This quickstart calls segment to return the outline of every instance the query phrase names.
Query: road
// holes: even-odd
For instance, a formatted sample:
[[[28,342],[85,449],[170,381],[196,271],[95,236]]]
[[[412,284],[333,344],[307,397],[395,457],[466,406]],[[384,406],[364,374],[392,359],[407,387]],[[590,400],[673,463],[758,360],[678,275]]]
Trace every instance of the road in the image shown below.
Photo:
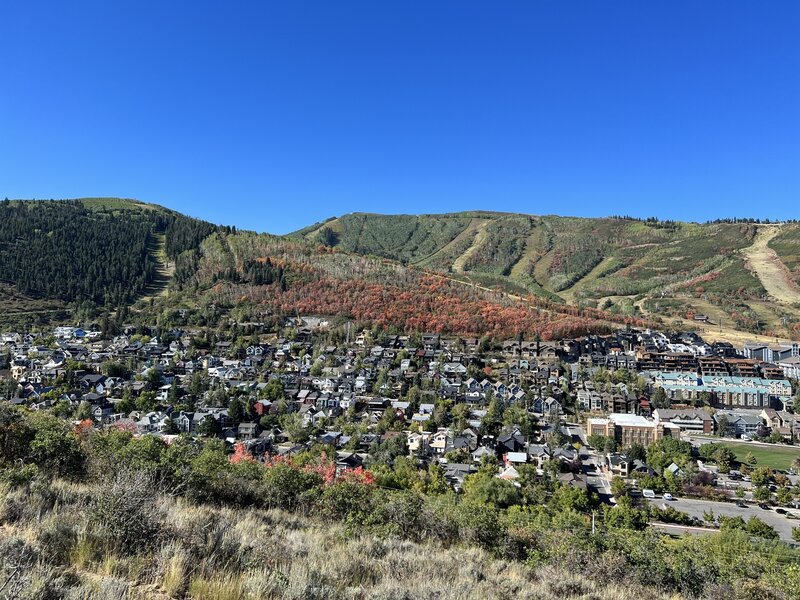
[[[590,487],[594,488],[604,501],[611,501],[612,495],[610,481],[602,472],[598,466],[597,461],[598,458],[596,454],[592,453],[587,461],[586,459],[583,464],[583,470],[586,476],[587,483]]]
[[[800,525],[800,520],[791,520],[782,515],[776,513],[774,509],[764,510],[755,505],[749,505],[745,508],[739,508],[733,503],[678,498],[668,502],[660,498],[656,498],[649,501],[660,508],[664,504],[691,516],[702,520],[704,511],[712,511],[717,516],[741,517],[746,520],[753,516],[757,517],[774,528],[782,540],[792,542],[792,528]]]

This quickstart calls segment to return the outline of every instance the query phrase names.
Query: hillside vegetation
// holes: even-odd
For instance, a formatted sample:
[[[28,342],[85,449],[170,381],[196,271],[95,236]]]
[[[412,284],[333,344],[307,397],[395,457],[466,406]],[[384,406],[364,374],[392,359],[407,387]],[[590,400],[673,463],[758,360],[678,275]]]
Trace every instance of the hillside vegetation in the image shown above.
[[[65,320],[86,321],[134,305],[139,310],[200,307],[212,319],[231,313],[256,319],[313,312],[393,326],[404,331],[426,330],[482,335],[575,335],[626,323],[697,328],[710,336],[740,336],[742,332],[784,337],[800,337],[800,291],[800,225],[761,225],[750,222],[686,223],[620,218],[589,219],[476,211],[443,215],[396,215],[352,214],[313,225],[287,237],[241,232],[229,227],[218,227],[151,204],[115,198],[96,198],[68,201],[5,201],[0,204],[0,319],[15,326]],[[693,318],[703,313],[710,323],[699,326]]]
[[[154,205],[111,198],[70,201],[3,202],[0,208],[0,282],[8,309],[2,320],[15,323],[46,319],[65,320],[69,307],[73,320],[99,319],[113,309],[115,326],[123,325],[130,305],[136,310],[160,314],[162,323],[175,322],[175,308],[189,309],[202,324],[212,324],[225,317],[253,321],[303,314],[323,314],[408,332],[429,331],[458,334],[511,336],[526,332],[547,339],[608,330],[627,322],[639,323],[595,310],[581,310],[538,298],[513,298],[490,290],[496,283],[488,272],[479,285],[443,277],[402,262],[337,251],[310,241],[240,231],[195,220]],[[460,227],[459,219],[444,218],[425,231],[416,231],[416,245],[435,251],[434,234],[442,230],[451,232]],[[527,289],[521,286],[515,291],[526,297]],[[389,238],[389,232],[375,232],[375,236]],[[481,223],[483,212],[473,217]]]
[[[295,316],[299,314],[317,314],[352,319],[365,324],[376,324],[396,331],[415,332],[426,331],[464,335],[510,337],[522,333],[553,339],[592,332],[608,331],[626,323],[644,325],[642,321],[624,318],[593,309],[583,309],[552,302],[540,297],[516,297],[392,261],[337,251],[298,240],[240,231],[215,233],[204,240],[191,266],[178,261],[174,293],[154,306],[169,318],[169,309],[212,305],[242,321],[258,321],[267,316]]]
[[[156,600],[247,600],[254,599],[343,600],[434,598],[455,599],[608,600],[707,598],[715,600],[795,599],[800,591],[799,551],[774,539],[774,531],[731,527],[706,536],[672,539],[647,526],[650,508],[636,506],[624,496],[615,507],[600,505],[593,496],[528,468],[519,488],[482,469],[466,480],[463,494],[450,490],[438,465],[419,471],[387,441],[385,457],[364,468],[339,471],[321,446],[292,457],[253,457],[239,444],[231,453],[219,439],[195,440],[181,435],[168,444],[153,436],[136,437],[121,429],[97,430],[83,422],[74,428],[52,414],[0,407],[0,597],[5,599]]]
[[[6,287],[5,297],[21,299],[19,307],[7,302],[3,305],[15,312],[46,310],[48,302],[75,303],[87,302],[101,306],[118,306],[128,304],[158,281],[162,262],[175,260],[184,253],[197,249],[201,241],[217,227],[156,206],[119,199],[88,199],[72,201],[0,201],[0,283]]]
[[[753,332],[790,336],[799,334],[800,308],[795,302],[796,282],[800,277],[800,233],[797,224],[763,225],[751,222],[717,222],[704,224],[622,218],[594,219],[481,212],[442,215],[396,215],[350,214],[301,230],[296,236],[354,253],[378,256],[433,270],[519,290],[584,307],[597,307],[628,316],[660,316],[691,321],[694,314],[702,313],[701,303],[711,303],[726,326]],[[750,260],[750,250],[761,238],[774,261]],[[671,299],[656,310],[650,299]],[[787,281],[775,283],[776,275],[785,272]],[[757,232],[768,229],[772,232],[768,240]]]

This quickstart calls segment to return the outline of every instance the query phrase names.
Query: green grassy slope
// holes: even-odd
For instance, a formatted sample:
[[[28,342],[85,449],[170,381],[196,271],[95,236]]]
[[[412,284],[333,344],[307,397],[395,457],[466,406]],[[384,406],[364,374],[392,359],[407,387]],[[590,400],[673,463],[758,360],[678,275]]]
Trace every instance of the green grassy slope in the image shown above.
[[[754,311],[750,305],[764,301],[768,295],[757,275],[749,269],[742,251],[752,245],[758,226],[748,223],[709,223],[705,224],[612,218],[597,219],[484,212],[470,212],[441,215],[382,215],[361,213],[349,214],[302,230],[295,235],[311,241],[323,241],[347,252],[384,257],[435,270],[486,281],[585,306],[602,306],[632,314],[654,304],[640,302],[648,298],[674,298],[672,316],[692,316],[694,298],[721,308],[732,323],[755,332],[789,335],[793,322],[800,320],[800,307],[781,306],[779,310],[766,309],[770,319],[763,319],[764,307]],[[800,225],[785,225],[770,245],[800,281]]]

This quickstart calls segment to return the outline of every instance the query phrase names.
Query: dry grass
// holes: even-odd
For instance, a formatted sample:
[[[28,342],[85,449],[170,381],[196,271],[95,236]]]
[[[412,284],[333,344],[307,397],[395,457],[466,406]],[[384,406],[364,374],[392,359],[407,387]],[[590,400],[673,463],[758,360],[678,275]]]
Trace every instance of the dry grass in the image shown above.
[[[591,581],[566,569],[543,568],[536,571],[519,562],[498,560],[481,549],[457,547],[448,548],[368,535],[353,537],[340,525],[328,526],[280,511],[240,510],[192,505],[181,499],[161,498],[158,517],[164,534],[154,550],[131,555],[119,554],[98,532],[86,513],[92,488],[79,484],[58,482],[27,497],[20,491],[0,490],[0,574],[4,580],[14,570],[13,557],[27,557],[24,572],[12,577],[13,585],[0,593],[0,598],[56,598],[104,600],[254,600],[259,599],[312,600],[400,600],[422,598],[445,600],[477,599],[588,600],[668,599],[649,590]]]
[[[800,292],[785,264],[781,261],[777,253],[767,244],[781,232],[781,225],[760,225],[753,245],[743,250],[743,254],[747,257],[747,267],[753,271],[769,294],[779,302],[789,305],[800,302]]]

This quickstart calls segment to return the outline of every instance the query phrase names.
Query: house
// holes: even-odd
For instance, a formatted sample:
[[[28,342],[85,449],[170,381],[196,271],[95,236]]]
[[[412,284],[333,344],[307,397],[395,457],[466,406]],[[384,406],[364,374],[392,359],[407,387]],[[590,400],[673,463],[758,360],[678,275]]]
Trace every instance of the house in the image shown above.
[[[508,463],[502,467],[500,471],[495,477],[508,481],[513,481],[519,478],[519,473],[512,463]]]
[[[462,375],[466,374],[467,370],[466,366],[460,363],[445,363],[441,371],[447,375]]]
[[[760,416],[766,424],[767,427],[773,430],[779,429],[781,425],[781,420],[779,416],[777,411],[771,408],[765,408],[760,412]]]
[[[631,472],[633,461],[628,458],[627,455],[620,453],[611,453],[607,455],[605,466],[608,472],[613,476],[619,476],[623,478],[628,478]]]
[[[363,466],[365,459],[367,455],[352,452],[336,451],[336,466],[338,470],[354,469]]]
[[[542,444],[532,444],[527,447],[527,452],[530,462],[540,469],[544,466],[545,463],[551,459],[551,453],[548,447]]]
[[[422,336],[422,343],[423,347],[426,351],[430,351],[437,350],[440,345],[440,336],[437,334],[426,334]]]
[[[438,455],[443,455],[448,447],[448,443],[450,439],[451,435],[450,431],[446,429],[440,429],[431,436],[429,443],[429,447]]]
[[[458,450],[462,449],[471,452],[478,448],[478,436],[472,429],[467,428],[460,434],[453,437],[451,444],[448,450],[453,449]]]
[[[405,419],[409,418],[411,411],[411,403],[407,401],[392,401],[391,406],[395,412],[400,418]]]
[[[503,455],[503,462],[507,464],[526,464],[528,461],[528,457],[527,452],[509,452]]]
[[[224,428],[227,420],[227,412],[219,409],[211,409],[215,412],[207,411],[186,412],[181,411],[178,416],[173,418],[174,425],[183,433],[194,434],[203,422],[207,419],[215,419],[219,424],[221,428]]]
[[[683,476],[683,471],[676,463],[672,462],[665,470],[665,474],[670,473],[674,477],[679,477]]]
[[[764,425],[762,418],[759,414],[740,411],[724,411],[720,410],[715,413],[714,418],[717,430],[719,430],[721,421],[724,419],[730,429],[728,436],[731,432],[737,437],[743,435],[755,435]]]
[[[559,484],[586,491],[588,487],[587,479],[585,475],[570,472],[568,473],[563,473],[558,476]]]
[[[532,410],[534,414],[542,416],[549,415],[555,416],[563,414],[563,411],[561,403],[553,397],[549,397],[545,399],[540,397],[535,399],[533,403]]]
[[[135,424],[140,434],[148,434],[166,431],[166,423],[169,417],[165,413],[159,412],[150,412],[143,415],[136,415],[139,417],[135,420]]]
[[[472,452],[472,458],[475,463],[480,463],[484,457],[489,457],[496,460],[496,454],[494,450],[486,446],[480,446]]]
[[[237,430],[237,439],[244,441],[253,440],[257,438],[260,432],[260,428],[258,423],[240,423]]]
[[[467,476],[477,472],[477,467],[471,464],[449,463],[444,468],[444,478],[453,486],[456,491],[460,491]]]
[[[428,442],[431,436],[431,432],[407,432],[407,445],[409,454],[425,454],[428,449]]]
[[[800,438],[800,419],[797,415],[783,411],[778,411],[777,416],[778,416],[779,426],[772,431],[777,431],[787,440],[791,441]]]
[[[336,431],[329,431],[324,433],[318,437],[318,442],[326,445],[337,446],[342,436],[342,432]]]
[[[94,419],[99,422],[104,423],[108,423],[113,415],[114,409],[113,404],[106,402],[102,402],[92,406],[91,411]]]
[[[552,451],[551,459],[556,460],[570,467],[580,465],[582,458],[588,458],[588,452],[586,452],[582,455],[573,447],[566,445],[561,447],[555,448]]]
[[[274,403],[266,400],[260,400],[254,403],[253,409],[256,415],[260,417],[269,414],[271,405]]]
[[[525,439],[520,430],[515,428],[504,432],[499,435],[497,439],[497,452],[503,455],[510,452],[520,452],[524,450],[526,446]]]

